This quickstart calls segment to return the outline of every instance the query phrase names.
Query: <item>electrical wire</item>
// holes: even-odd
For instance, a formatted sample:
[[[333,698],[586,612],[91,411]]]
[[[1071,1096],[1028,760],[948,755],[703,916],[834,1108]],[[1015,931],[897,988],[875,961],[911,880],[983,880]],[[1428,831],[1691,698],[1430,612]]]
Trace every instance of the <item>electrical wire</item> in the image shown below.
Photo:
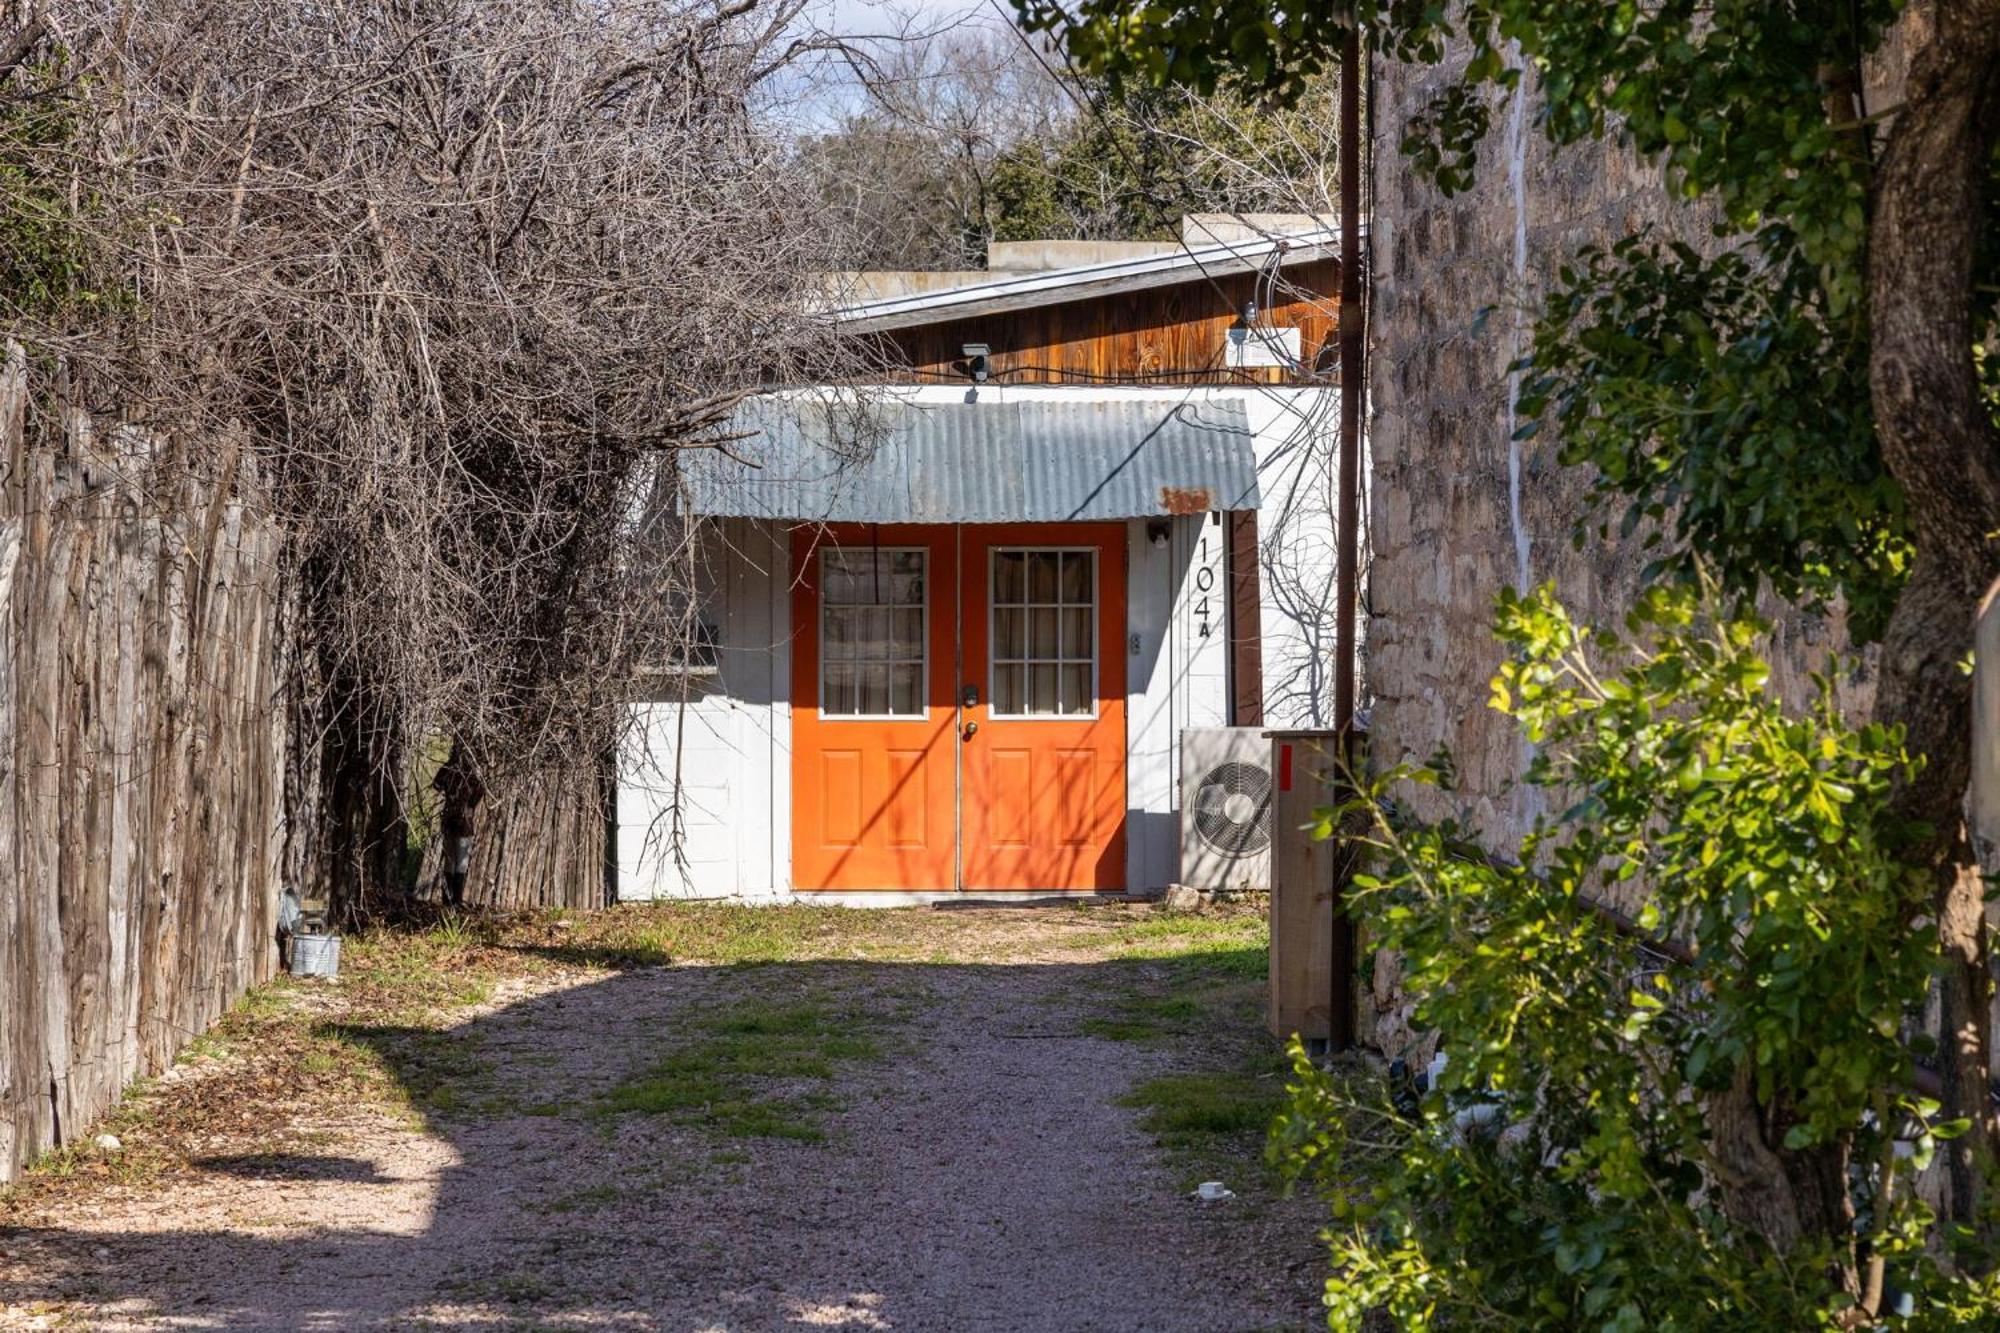
[[[1189,383],[1190,377],[1224,376],[1237,378],[1192,380],[1195,384],[1216,387],[1276,387],[1248,378],[1255,368],[1214,365],[1212,356],[1210,365],[1165,371],[1140,371],[1101,373],[1033,363],[1022,363],[990,371],[988,382],[1017,375],[1033,373],[1056,377],[1045,382],[1051,386],[1068,380],[1080,384],[1110,387],[1156,382]],[[967,382],[963,371],[933,369],[924,367],[903,367],[896,373],[952,383]]]
[[[1094,120],[1131,175],[1138,193],[1148,203],[1170,209],[1181,206],[1184,201],[1168,200],[1145,187],[1143,173],[1115,131],[1102,107],[1081,92],[1082,79],[1066,51],[1062,53],[1067,78],[1057,72],[1040,49],[1001,6],[1000,0],[988,0],[1031,56],[1057,86],[1087,115]],[[1206,284],[1220,297],[1233,305],[1233,299],[1220,280],[1183,239],[1181,245]],[[1265,238],[1274,243],[1270,263],[1281,267],[1286,239],[1283,235],[1271,234]],[[1307,369],[1301,364],[1294,371],[1315,378],[1319,376],[1317,368]],[[1340,263],[1349,263],[1349,256],[1341,255]]]

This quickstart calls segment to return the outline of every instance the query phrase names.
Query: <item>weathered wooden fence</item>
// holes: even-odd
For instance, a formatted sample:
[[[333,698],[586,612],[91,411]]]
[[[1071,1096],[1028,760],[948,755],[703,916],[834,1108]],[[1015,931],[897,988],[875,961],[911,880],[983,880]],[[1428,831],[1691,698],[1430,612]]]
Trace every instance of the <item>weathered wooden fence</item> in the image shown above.
[[[274,915],[280,884],[284,750],[277,533],[248,503],[247,462],[201,484],[133,431],[97,431],[73,413],[61,429],[30,423],[27,372],[16,348],[0,376],[0,1181],[41,1151],[79,1136],[133,1078],[159,1070],[235,998],[275,968]]]
[[[465,896],[468,904],[504,909],[539,907],[598,908],[611,903],[613,882],[608,859],[609,770],[606,764],[583,764],[573,771],[513,783],[490,795],[480,808]]]

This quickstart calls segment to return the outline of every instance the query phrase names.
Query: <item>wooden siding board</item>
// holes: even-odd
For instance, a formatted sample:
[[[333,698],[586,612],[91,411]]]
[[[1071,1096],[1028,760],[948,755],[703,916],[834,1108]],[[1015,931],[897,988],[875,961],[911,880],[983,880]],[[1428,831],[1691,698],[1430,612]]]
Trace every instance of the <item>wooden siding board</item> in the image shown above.
[[[989,345],[989,374],[995,382],[1014,384],[1119,382],[1144,377],[1223,382],[1295,383],[1295,378],[1279,368],[1229,370],[1224,355],[1228,330],[1238,322],[1244,303],[1257,300],[1262,280],[1257,274],[1241,274],[1173,285],[1120,296],[1092,297],[1026,310],[941,321],[883,335],[895,361],[907,368],[888,377],[893,381],[964,380],[961,348],[970,342]],[[1302,359],[1311,365],[1337,332],[1339,262],[1323,261],[1288,270],[1278,301],[1260,314],[1260,322],[1300,329]]]
[[[1230,638],[1230,671],[1232,726],[1260,726],[1264,723],[1262,645],[1259,575],[1260,559],[1257,510],[1239,510],[1224,516],[1228,539],[1228,631]]]

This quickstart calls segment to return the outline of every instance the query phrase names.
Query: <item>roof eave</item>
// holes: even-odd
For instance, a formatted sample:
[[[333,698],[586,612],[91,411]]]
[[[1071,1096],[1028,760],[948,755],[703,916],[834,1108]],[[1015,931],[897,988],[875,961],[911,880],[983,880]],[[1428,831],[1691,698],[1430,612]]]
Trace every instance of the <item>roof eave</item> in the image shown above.
[[[1276,255],[1281,267],[1339,258],[1337,237],[1326,231],[1249,244],[1221,244],[1192,248],[1176,254],[1016,275],[976,285],[852,305],[829,312],[833,319],[854,332],[879,332],[1010,311],[1260,270]]]

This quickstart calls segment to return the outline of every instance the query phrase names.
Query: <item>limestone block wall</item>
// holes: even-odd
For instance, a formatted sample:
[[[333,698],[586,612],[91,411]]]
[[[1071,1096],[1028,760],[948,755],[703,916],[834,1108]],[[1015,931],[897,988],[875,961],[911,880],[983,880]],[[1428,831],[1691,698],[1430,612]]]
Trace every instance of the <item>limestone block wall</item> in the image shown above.
[[[1575,548],[1570,539],[1591,478],[1557,463],[1547,442],[1513,443],[1509,365],[1527,346],[1533,316],[1561,264],[1585,245],[1611,243],[1652,223],[1695,244],[1708,235],[1701,215],[1666,199],[1657,169],[1616,145],[1589,143],[1554,153],[1537,128],[1534,90],[1498,101],[1475,186],[1449,199],[1407,167],[1396,149],[1407,124],[1455,67],[1422,68],[1377,61],[1372,136],[1370,370],[1370,560],[1365,678],[1373,756],[1382,766],[1450,750],[1460,777],[1456,791],[1411,793],[1418,813],[1434,818],[1451,812],[1467,820],[1491,850],[1511,853],[1538,812],[1534,792],[1517,783],[1528,753],[1508,719],[1488,709],[1488,684],[1501,658],[1488,629],[1498,591],[1554,581],[1574,613],[1616,622],[1638,586],[1644,556],[1631,544]],[[1413,1032],[1393,957],[1371,957],[1364,940],[1358,1014],[1362,1038],[1393,1054],[1422,1046],[1426,1034]],[[1778,687],[1796,696],[1809,688],[1807,674],[1845,635],[1815,617],[1782,617],[1773,651]]]

